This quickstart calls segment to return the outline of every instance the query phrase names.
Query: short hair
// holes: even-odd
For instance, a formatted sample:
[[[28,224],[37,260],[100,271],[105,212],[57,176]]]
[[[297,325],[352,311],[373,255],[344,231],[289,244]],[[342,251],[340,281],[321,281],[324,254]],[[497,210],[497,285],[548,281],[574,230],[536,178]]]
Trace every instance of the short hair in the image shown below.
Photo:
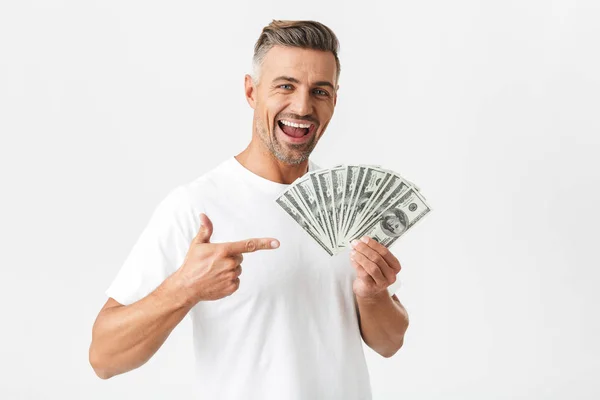
[[[254,47],[254,54],[252,62],[252,80],[256,85],[260,79],[260,70],[265,57],[268,51],[276,45],[291,47],[295,47],[325,51],[333,53],[336,63],[336,86],[338,81],[341,70],[340,62],[338,57],[339,47],[339,42],[333,31],[328,27],[320,22],[309,20],[298,21],[284,20],[273,20],[270,24],[264,27]]]

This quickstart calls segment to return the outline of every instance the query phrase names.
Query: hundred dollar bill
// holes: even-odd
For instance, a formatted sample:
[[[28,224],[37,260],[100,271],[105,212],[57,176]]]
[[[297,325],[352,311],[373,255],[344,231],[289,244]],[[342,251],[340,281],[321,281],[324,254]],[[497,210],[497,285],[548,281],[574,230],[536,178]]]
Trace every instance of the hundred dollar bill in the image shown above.
[[[340,220],[339,227],[340,225],[339,237],[343,238],[343,233],[345,225],[346,218],[345,217],[348,212],[351,199],[354,189],[357,183],[358,175],[358,167],[348,165],[344,168],[346,168],[345,176],[344,194],[341,206]]]
[[[294,190],[287,190],[279,197],[284,197],[297,211],[302,217],[310,226],[317,236],[319,236],[321,240],[326,243],[327,242],[325,233],[321,231],[319,225],[311,214],[307,207],[303,204],[302,199],[296,194]]]
[[[395,241],[431,211],[430,207],[426,204],[425,200],[421,197],[415,189],[410,188],[375,219],[361,230],[351,236],[350,241],[366,236],[370,237],[387,247],[391,246]]]
[[[357,199],[354,213],[355,217],[353,224],[349,231],[355,230],[359,227],[361,222],[372,207],[374,202],[378,199],[379,195],[383,194],[383,190],[387,187],[387,182],[394,176],[388,172],[376,167],[370,168],[365,176],[364,183],[360,191],[359,198]]]
[[[326,232],[324,230],[319,220],[320,216],[317,211],[313,211],[310,205],[306,201],[300,192],[297,187],[293,187],[288,192],[295,200],[296,198],[297,203],[304,212],[308,219],[316,229],[323,242],[332,250],[333,247]]]
[[[358,185],[352,204],[352,211],[349,215],[343,237],[347,239],[348,233],[349,233],[356,228],[355,223],[359,213],[368,200],[369,195],[374,191],[378,184],[378,180],[383,179],[384,173],[376,170],[375,168],[368,166],[360,166],[363,175],[359,185]],[[348,246],[348,241],[344,240],[343,246]]]
[[[332,249],[336,248],[337,246],[328,228],[325,214],[319,203],[317,195],[311,179],[309,177],[309,173],[300,178],[296,183],[295,187],[306,205],[307,205],[310,212],[315,218],[321,230],[326,234],[328,243]]]
[[[334,208],[334,218],[336,222],[336,235],[338,238],[338,246],[340,245],[339,240],[341,236],[342,211],[345,193],[346,169],[345,167],[336,167],[331,170],[331,179],[333,192]]]
[[[296,179],[279,197],[277,203],[322,247],[327,249],[328,254],[335,255],[348,246],[351,240],[367,235],[387,246],[392,245],[395,240],[431,211],[424,197],[416,186],[395,172],[376,166],[360,164],[356,165],[340,165],[333,168],[311,171]]]
[[[397,176],[393,181],[389,191],[382,193],[376,204],[372,206],[369,214],[364,216],[362,220],[356,225],[352,231],[348,233],[348,236],[353,236],[355,232],[361,230],[365,225],[369,225],[375,219],[383,212],[389,208],[406,192],[411,188],[402,178]]]
[[[329,175],[327,170],[319,171],[309,174],[311,180],[315,191],[318,202],[322,210],[325,221],[325,227],[331,236],[334,249],[337,249],[337,238],[335,234],[332,206],[332,201],[331,191],[329,188],[328,181]]]
[[[313,232],[311,228],[311,224],[306,221],[294,206],[290,203],[286,197],[282,196],[275,200],[308,234],[329,254],[334,255],[331,249],[321,241],[321,238]]]
[[[345,201],[344,210],[344,220],[342,224],[342,232],[340,236],[342,239],[342,245],[347,247],[347,242],[346,237],[350,222],[351,217],[353,213],[357,197],[364,178],[365,167],[357,165],[349,165],[347,171],[347,175],[346,190],[349,195]]]
[[[410,188],[406,181],[401,177],[393,174],[390,179],[382,186],[378,192],[373,195],[373,200],[368,208],[356,223],[354,229],[349,233],[350,235],[360,229],[366,224],[367,224],[374,218],[386,209],[400,196]]]

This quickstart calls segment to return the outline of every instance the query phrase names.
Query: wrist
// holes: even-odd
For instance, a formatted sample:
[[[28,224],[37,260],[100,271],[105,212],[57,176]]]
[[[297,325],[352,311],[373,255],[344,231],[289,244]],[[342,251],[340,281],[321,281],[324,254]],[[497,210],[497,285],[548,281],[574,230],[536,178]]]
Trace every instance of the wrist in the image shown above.
[[[358,302],[362,304],[368,305],[373,304],[379,304],[383,302],[387,301],[392,298],[389,295],[387,288],[386,288],[381,291],[373,295],[365,296],[360,296],[355,294],[357,301]]]
[[[198,302],[194,297],[190,288],[188,287],[187,282],[184,277],[179,274],[178,270],[166,279],[160,287],[163,296],[173,302],[179,308],[185,308],[190,309]]]

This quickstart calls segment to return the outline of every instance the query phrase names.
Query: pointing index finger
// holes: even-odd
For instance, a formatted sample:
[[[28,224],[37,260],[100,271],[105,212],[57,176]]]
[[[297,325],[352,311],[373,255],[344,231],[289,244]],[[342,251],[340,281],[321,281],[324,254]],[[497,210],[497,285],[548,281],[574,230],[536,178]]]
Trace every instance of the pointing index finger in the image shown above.
[[[254,252],[258,250],[265,250],[274,249],[279,247],[279,241],[275,239],[271,238],[255,238],[234,242],[227,243],[227,249],[228,253],[232,254],[236,254],[249,253]]]

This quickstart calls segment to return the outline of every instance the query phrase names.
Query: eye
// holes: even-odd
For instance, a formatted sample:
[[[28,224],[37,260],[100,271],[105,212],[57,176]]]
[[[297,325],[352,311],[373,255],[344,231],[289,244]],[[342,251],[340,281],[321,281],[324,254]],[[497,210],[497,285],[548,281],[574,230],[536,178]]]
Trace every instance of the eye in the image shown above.
[[[314,91],[317,95],[322,96],[327,96],[330,94],[326,91],[321,89],[315,89]]]
[[[292,89],[292,85],[288,84],[281,84],[283,85],[279,85],[279,88],[287,89],[291,90]]]

